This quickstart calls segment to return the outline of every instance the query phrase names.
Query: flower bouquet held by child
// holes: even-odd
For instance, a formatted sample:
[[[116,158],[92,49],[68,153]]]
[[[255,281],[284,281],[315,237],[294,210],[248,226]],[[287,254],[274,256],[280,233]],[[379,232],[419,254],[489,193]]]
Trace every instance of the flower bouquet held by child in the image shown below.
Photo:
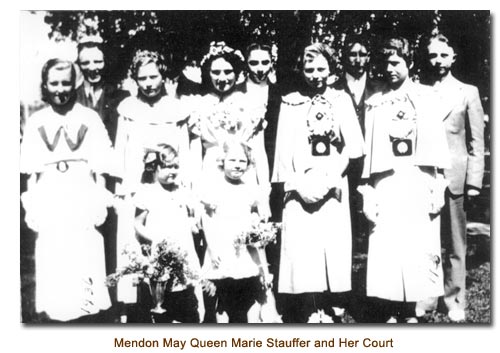
[[[260,222],[252,225],[250,230],[244,232],[235,240],[234,245],[237,252],[243,248],[247,248],[251,256],[258,265],[264,293],[261,302],[256,302],[250,309],[248,314],[249,322],[256,323],[282,323],[281,317],[277,311],[275,298],[272,291],[273,285],[273,276],[269,271],[267,257],[265,249],[268,244],[276,242],[277,233],[281,227],[280,223],[270,222]]]
[[[162,308],[164,297],[166,291],[180,285],[185,286],[198,280],[198,275],[189,266],[187,259],[187,252],[182,250],[179,246],[163,240],[153,248],[149,245],[142,245],[142,252],[140,253],[133,249],[127,247],[123,250],[123,254],[127,257],[129,262],[114,273],[107,276],[106,281],[107,286],[116,286],[119,280],[125,276],[132,275],[135,284],[144,281],[150,288],[154,306],[151,310],[152,313],[158,314],[165,313],[165,309]]]

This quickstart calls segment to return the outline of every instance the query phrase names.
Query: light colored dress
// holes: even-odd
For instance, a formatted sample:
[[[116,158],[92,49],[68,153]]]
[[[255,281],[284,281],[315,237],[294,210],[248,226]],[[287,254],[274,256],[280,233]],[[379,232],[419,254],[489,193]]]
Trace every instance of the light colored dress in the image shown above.
[[[246,181],[259,184],[268,195],[269,191],[269,168],[265,150],[263,129],[265,128],[265,117],[266,105],[247,98],[245,94],[239,91],[235,91],[222,100],[215,94],[209,93],[199,98],[196,108],[192,115],[193,131],[196,135],[200,136],[204,152],[202,167],[202,178],[211,178],[218,174],[218,167],[223,156],[222,146],[226,140],[235,139],[248,143],[252,150],[252,156],[255,162],[255,166],[248,170],[244,177]]]
[[[22,200],[26,213],[26,221],[29,227],[37,232],[35,255],[36,271],[36,311],[46,313],[51,319],[63,321],[71,320],[109,308],[111,304],[105,281],[106,276],[103,237],[95,228],[103,223],[107,214],[107,207],[111,206],[112,196],[105,188],[97,185],[91,172],[99,173],[104,171],[110,156],[111,144],[104,126],[97,113],[76,103],[73,109],[64,116],[58,114],[50,106],[32,115],[27,122],[21,148],[21,172],[26,173],[38,178],[37,182],[22,195]]]
[[[199,274],[200,268],[200,264],[195,250],[192,232],[196,220],[188,215],[196,203],[188,191],[184,189],[173,191],[168,191],[163,188],[160,183],[155,183],[151,184],[143,184],[134,195],[133,199],[135,207],[148,212],[145,223],[145,227],[148,237],[151,237],[153,251],[155,246],[163,240],[167,240],[170,245],[177,246],[183,252],[185,252],[188,265],[193,274]],[[184,290],[186,286],[178,285],[171,290],[175,291]]]
[[[170,96],[164,96],[152,106],[136,97],[129,97],[123,100],[118,107],[119,118],[115,144],[115,173],[122,178],[122,183],[116,187],[117,193],[122,193],[125,197],[118,210],[117,249],[117,266],[119,267],[125,264],[127,259],[122,253],[123,248],[137,246],[134,227],[135,213],[135,207],[131,195],[141,187],[141,179],[144,168],[144,156],[148,149],[158,149],[158,144],[167,144],[178,150],[179,170],[178,178],[189,183],[186,179],[192,174],[191,169],[193,167],[189,142],[188,121],[189,113],[185,105],[179,100]],[[118,282],[118,300],[127,303],[133,303],[137,300],[135,288],[125,280]]]
[[[247,278],[259,275],[259,270],[258,266],[251,257],[246,247],[235,247],[235,240],[252,227],[252,208],[258,204],[258,194],[256,185],[244,183],[237,185],[227,182],[221,173],[218,178],[206,184],[201,199],[212,211],[207,209],[202,218],[203,227],[207,241],[208,250],[203,267],[204,276],[209,279],[220,279],[229,278],[238,279]],[[220,263],[217,267],[212,261],[220,257]]]
[[[431,215],[433,201],[437,199],[432,192],[443,194],[445,188],[438,188],[435,168],[444,168],[449,164],[448,149],[441,121],[434,110],[436,106],[428,90],[422,86],[408,82],[395,92],[382,91],[375,94],[367,101],[366,124],[367,153],[363,175],[370,178],[374,191],[369,202],[376,204],[378,214],[374,220],[374,227],[370,235],[367,270],[367,295],[395,301],[417,301],[439,296],[443,294],[443,286],[439,218]],[[411,141],[411,146],[407,152],[403,146],[398,152],[393,142],[396,138]]]
[[[347,178],[341,176],[350,158],[362,157],[363,149],[363,140],[354,109],[346,93],[328,88],[324,95],[311,98],[295,92],[283,97],[278,125],[278,132],[272,182],[284,182],[286,191],[283,218],[279,280],[278,291],[282,293],[333,292],[342,292],[351,290],[351,250],[352,244],[349,211],[349,195]],[[336,188],[336,192],[329,192],[322,201],[312,204],[306,204],[296,192],[297,184],[312,186],[321,181],[324,177]],[[313,130],[318,133],[329,130],[335,136],[329,155],[313,155],[309,137],[311,133],[311,124],[318,124]]]

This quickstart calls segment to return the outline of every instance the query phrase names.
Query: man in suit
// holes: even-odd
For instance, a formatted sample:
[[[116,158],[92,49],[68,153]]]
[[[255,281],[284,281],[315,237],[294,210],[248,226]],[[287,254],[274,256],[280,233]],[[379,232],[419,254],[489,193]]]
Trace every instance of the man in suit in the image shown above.
[[[77,102],[96,111],[102,119],[110,137],[111,141],[115,141],[118,114],[116,108],[119,102],[129,94],[126,91],[120,90],[115,85],[105,81],[104,72],[106,68],[103,47],[102,48],[103,40],[100,36],[86,36],[79,41],[77,63],[83,75],[84,80],[77,90]]]
[[[444,259],[444,281],[445,291],[444,302],[447,308],[450,321],[465,321],[466,295],[466,209],[480,193],[483,178],[484,166],[484,115],[477,87],[460,82],[450,72],[457,56],[447,37],[441,34],[433,36],[425,42],[428,83],[434,88],[442,103],[443,115],[451,157],[451,168],[445,170],[445,176],[450,183],[445,196],[446,202],[442,212],[442,238],[446,251],[446,255]]]
[[[353,35],[345,38],[342,54],[342,61],[344,69],[344,75],[333,84],[334,89],[343,90],[349,94],[356,112],[362,133],[365,134],[365,101],[373,91],[372,86],[368,77],[368,71],[370,60],[370,56],[369,43],[366,37],[359,35]],[[363,159],[361,158],[350,162],[348,171],[351,223],[353,238],[353,249],[358,250],[366,250],[366,245],[364,240],[368,229],[368,223],[362,211],[362,198],[357,189],[360,182],[361,172],[363,168]]]

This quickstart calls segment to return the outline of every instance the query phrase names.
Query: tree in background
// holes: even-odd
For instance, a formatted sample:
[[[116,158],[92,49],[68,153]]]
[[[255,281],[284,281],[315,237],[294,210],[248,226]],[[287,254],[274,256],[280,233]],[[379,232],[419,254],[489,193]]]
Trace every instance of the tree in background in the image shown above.
[[[279,49],[277,68],[278,79],[285,88],[294,85],[297,69],[298,56],[305,45],[319,41],[327,43],[341,56],[344,38],[349,34],[364,34],[376,43],[381,36],[395,32],[406,37],[417,48],[423,35],[436,31],[441,31],[454,41],[459,55],[455,67],[457,78],[478,86],[487,112],[489,112],[490,48],[490,11],[428,11],[422,10],[410,11],[394,10],[334,11],[197,11],[48,11],[45,20],[52,28],[51,37],[68,37],[75,40],[84,33],[99,32],[105,41],[109,60],[108,77],[118,82],[127,77],[128,65],[135,50],[146,47],[158,50],[167,58],[169,65],[168,76],[172,78],[178,75],[187,62],[199,61],[206,52],[211,41],[224,41],[229,45],[242,50],[253,41],[259,41],[276,44]],[[418,78],[418,55],[416,68],[412,73]],[[337,74],[341,72],[342,68],[339,60]]]

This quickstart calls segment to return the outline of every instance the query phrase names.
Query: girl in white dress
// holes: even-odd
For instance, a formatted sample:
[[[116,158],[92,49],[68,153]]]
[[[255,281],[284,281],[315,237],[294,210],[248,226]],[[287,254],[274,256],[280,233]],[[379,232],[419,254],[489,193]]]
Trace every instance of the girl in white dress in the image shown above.
[[[186,256],[188,270],[199,276],[200,264],[195,250],[192,231],[196,227],[195,208],[197,204],[188,189],[181,184],[178,179],[179,162],[177,152],[171,146],[162,144],[155,149],[147,152],[144,159],[145,167],[143,178],[144,184],[138,189],[133,198],[136,208],[136,220],[135,224],[136,236],[141,244],[150,244],[153,251],[156,245],[165,240],[174,247],[178,247]],[[165,296],[164,306],[166,313],[157,317],[156,321],[195,323],[200,322],[199,308],[203,315],[203,302],[197,299],[196,294],[201,298],[201,288],[196,288],[196,284],[188,279],[187,283],[178,283],[169,288],[169,292]]]
[[[409,72],[412,65],[412,55],[407,39],[399,37],[385,39],[379,51],[386,85],[368,99],[365,124],[367,152],[364,163],[363,178],[368,179],[370,184],[361,188],[364,198],[364,213],[374,224],[369,240],[366,292],[368,296],[376,298],[383,303],[383,310],[387,322],[417,322],[415,306],[416,302],[443,295],[443,281],[439,219],[439,212],[444,202],[444,191],[447,186],[441,170],[449,166],[449,156],[447,142],[435,95],[427,87],[411,82]]]
[[[252,163],[249,147],[240,142],[233,141],[224,144],[221,165],[222,171],[214,178],[207,180],[202,192],[201,200],[205,209],[202,218],[202,222],[208,246],[203,268],[204,277],[212,281],[215,285],[215,290],[208,294],[215,297],[216,302],[217,322],[225,322],[236,323],[247,322],[247,313],[263,293],[262,283],[260,276],[265,269],[258,266],[268,266],[260,263],[256,256],[256,250],[249,247],[238,247],[235,243],[244,231],[249,231],[253,223],[260,221],[259,210],[263,200],[259,198],[256,184],[247,182],[243,177]],[[212,309],[207,306],[207,315],[213,315]],[[215,319],[206,317],[207,323]]]
[[[349,190],[345,172],[350,159],[359,158],[363,153],[363,139],[354,109],[347,94],[327,87],[326,82],[334,64],[330,50],[325,44],[315,44],[305,48],[303,56],[303,88],[283,97],[280,111],[272,182],[284,184],[285,193],[278,288],[283,304],[283,316],[285,323],[331,321],[333,316],[340,317],[345,304],[345,294],[351,290],[352,239],[349,212]]]
[[[88,317],[111,306],[108,290],[105,285],[105,267],[103,237],[95,228],[104,222],[107,214],[107,208],[112,202],[112,196],[104,187],[104,180],[101,174],[105,172],[111,150],[111,144],[104,126],[98,114],[76,102],[75,80],[76,74],[72,63],[57,59],[50,59],[42,69],[42,98],[50,105],[31,116],[27,122],[21,146],[20,171],[30,175],[28,189],[22,196],[28,226],[37,232],[35,255],[36,289],[35,305],[37,313],[45,313],[51,320],[64,321],[91,321],[97,319]]]

